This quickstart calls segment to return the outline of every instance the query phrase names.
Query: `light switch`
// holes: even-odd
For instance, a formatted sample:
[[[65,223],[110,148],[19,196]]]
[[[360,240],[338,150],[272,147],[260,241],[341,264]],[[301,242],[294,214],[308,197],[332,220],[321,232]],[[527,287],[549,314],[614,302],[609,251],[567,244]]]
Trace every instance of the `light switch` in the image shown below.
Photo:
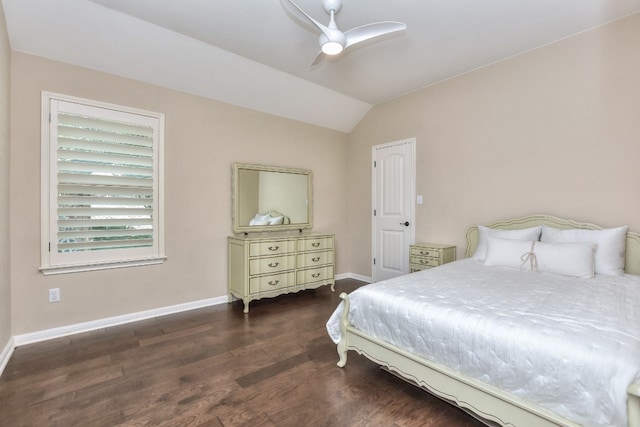
[[[423,196],[421,195],[417,195],[417,198],[416,203],[420,205],[423,203]]]

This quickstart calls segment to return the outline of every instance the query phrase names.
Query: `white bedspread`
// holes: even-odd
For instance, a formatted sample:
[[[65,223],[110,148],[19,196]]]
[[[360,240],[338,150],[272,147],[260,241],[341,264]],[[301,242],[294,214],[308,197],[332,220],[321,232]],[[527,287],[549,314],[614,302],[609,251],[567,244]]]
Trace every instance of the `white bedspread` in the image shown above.
[[[629,384],[640,381],[640,278],[636,276],[597,276],[592,279],[579,279],[551,274],[542,274],[498,267],[487,267],[474,260],[466,259],[428,270],[365,286],[350,294],[349,323],[368,334],[509,392],[576,422],[591,426],[627,426],[626,391]],[[326,325],[330,336],[336,344],[340,339],[339,321],[342,310],[341,303]]]

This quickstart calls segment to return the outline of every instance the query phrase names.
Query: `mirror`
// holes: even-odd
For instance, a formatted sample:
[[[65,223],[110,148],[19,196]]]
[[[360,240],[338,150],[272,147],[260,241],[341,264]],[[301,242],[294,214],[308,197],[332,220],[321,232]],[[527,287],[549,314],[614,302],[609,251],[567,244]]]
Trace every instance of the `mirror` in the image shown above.
[[[232,229],[234,233],[241,233],[307,229],[312,227],[312,172],[308,170],[251,164],[233,163],[232,168]]]

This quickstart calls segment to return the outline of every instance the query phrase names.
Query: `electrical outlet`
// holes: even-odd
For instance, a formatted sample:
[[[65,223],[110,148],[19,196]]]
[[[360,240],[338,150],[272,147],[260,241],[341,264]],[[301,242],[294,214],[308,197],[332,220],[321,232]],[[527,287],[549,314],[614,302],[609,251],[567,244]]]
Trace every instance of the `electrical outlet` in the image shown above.
[[[49,302],[59,302],[60,300],[60,289],[58,288],[51,288],[53,289],[49,289]]]

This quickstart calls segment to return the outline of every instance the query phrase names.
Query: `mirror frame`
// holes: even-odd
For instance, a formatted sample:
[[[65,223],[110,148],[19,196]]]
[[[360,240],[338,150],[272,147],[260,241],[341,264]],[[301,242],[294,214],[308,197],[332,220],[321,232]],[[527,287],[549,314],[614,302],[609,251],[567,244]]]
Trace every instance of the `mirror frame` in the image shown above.
[[[233,233],[268,232],[310,229],[312,228],[313,202],[313,195],[312,191],[313,183],[313,175],[311,170],[257,164],[239,163],[237,162],[232,164],[232,229]],[[239,200],[238,175],[240,170],[249,170],[263,172],[276,172],[303,175],[307,177],[307,223],[284,224],[278,225],[257,226],[241,225],[238,220],[239,206]]]

